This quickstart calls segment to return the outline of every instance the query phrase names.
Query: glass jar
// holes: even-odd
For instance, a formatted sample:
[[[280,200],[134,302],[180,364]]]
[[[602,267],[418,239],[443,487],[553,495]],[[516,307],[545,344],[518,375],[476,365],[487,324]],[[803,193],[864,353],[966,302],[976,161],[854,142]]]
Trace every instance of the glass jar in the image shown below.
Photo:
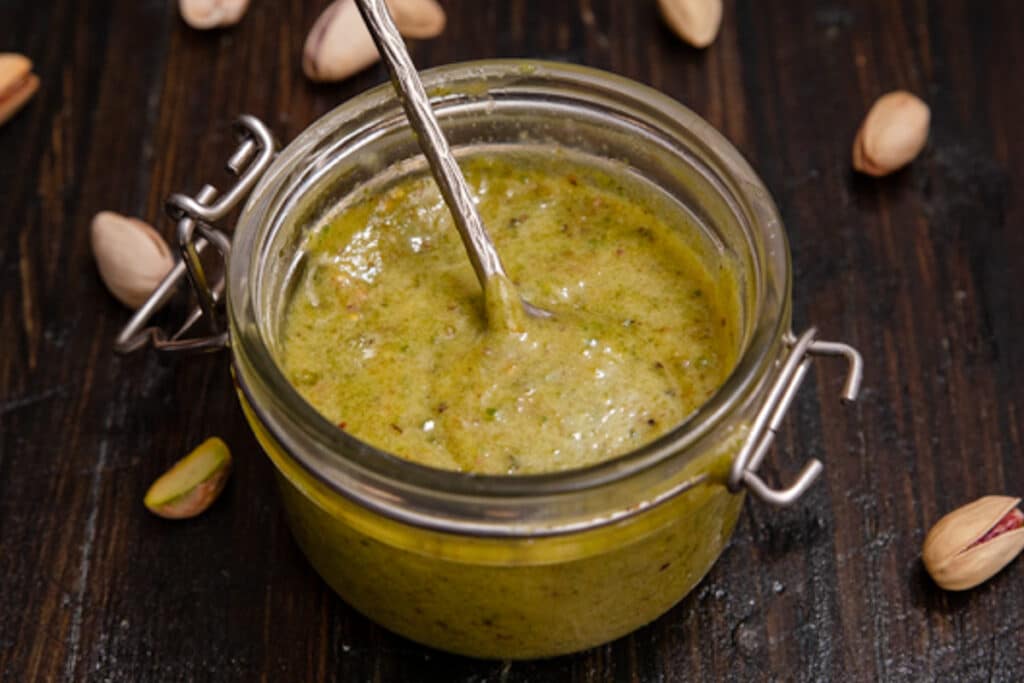
[[[299,247],[306,231],[343,198],[387,172],[397,177],[423,169],[420,151],[389,85],[380,86],[342,105],[309,127],[268,166],[238,220],[227,271],[228,334],[240,399],[253,430],[276,468],[287,518],[298,543],[322,577],[353,607],[398,634],[440,649],[477,657],[530,658],[558,655],[605,643],[655,619],[686,595],[708,571],[731,537],[747,488],[772,503],[791,503],[816,477],[821,464],[812,460],[792,488],[776,492],[755,474],[813,353],[843,354],[852,362],[846,397],[855,396],[860,373],[859,356],[847,346],[790,334],[791,272],[788,247],[778,213],[765,187],[737,152],[712,126],[678,103],[649,88],[610,74],[567,64],[504,60],[457,64],[424,72],[422,77],[444,131],[458,156],[481,150],[556,147],[596,159],[613,160],[619,169],[654,186],[700,229],[702,255],[739,276],[740,350],[736,367],[720,390],[680,426],[640,449],[585,469],[527,476],[481,476],[428,468],[383,452],[338,429],[310,406],[288,382],[278,365],[283,312],[303,259]],[[179,232],[188,262],[187,222],[211,218],[181,201]],[[228,247],[203,227],[203,234],[225,252]],[[213,200],[199,196],[200,208]]]

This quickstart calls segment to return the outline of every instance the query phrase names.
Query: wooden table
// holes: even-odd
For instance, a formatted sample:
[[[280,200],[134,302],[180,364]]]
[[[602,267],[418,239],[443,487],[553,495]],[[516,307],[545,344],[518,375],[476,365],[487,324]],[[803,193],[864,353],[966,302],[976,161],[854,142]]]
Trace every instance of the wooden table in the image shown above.
[[[450,20],[444,37],[412,47],[419,66],[494,56],[528,56],[591,64],[648,83],[687,104],[726,134],[759,171],[781,207],[793,248],[795,322],[860,347],[867,363],[863,400],[850,410],[835,402],[841,367],[820,365],[793,408],[767,465],[769,478],[789,478],[811,454],[826,460],[826,476],[793,508],[780,511],[749,500],[730,547],[703,583],[677,607],[645,629],[592,651],[548,661],[506,664],[468,660],[419,647],[372,624],[333,595],[306,563],[286,529],[269,462],[260,455],[236,402],[224,354],[167,363],[147,353],[118,358],[110,345],[128,313],[106,293],[91,258],[87,227],[94,212],[111,209],[146,218],[171,235],[162,207],[165,196],[215,178],[232,145],[228,123],[241,111],[258,115],[287,141],[336,104],[385,79],[380,65],[338,85],[312,85],[300,73],[301,44],[322,3],[256,1],[241,25],[203,34],[182,24],[171,1],[104,0],[0,3],[0,48],[30,55],[44,84],[33,102],[0,130],[0,349],[0,677],[5,681],[349,680],[450,681],[876,680],[1013,681],[1024,678],[1024,563],[1019,561],[990,583],[966,594],[943,593],[924,574],[918,554],[924,532],[942,513],[985,493],[1024,493],[1021,434],[1024,386],[1024,221],[1024,13],[1014,1],[728,2],[721,36],[706,52],[692,50],[661,25],[653,0],[443,0]],[[896,87],[920,93],[933,107],[930,146],[910,169],[883,180],[856,177],[850,170],[850,143],[873,98]],[[151,480],[210,433],[224,436],[237,454],[237,470],[223,498],[203,517],[170,524],[146,513],[140,501]]]

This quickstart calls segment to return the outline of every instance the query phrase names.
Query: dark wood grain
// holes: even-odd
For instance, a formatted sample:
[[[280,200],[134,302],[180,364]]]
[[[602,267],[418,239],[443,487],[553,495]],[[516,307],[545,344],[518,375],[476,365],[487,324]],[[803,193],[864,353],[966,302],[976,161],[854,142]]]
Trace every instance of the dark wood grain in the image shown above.
[[[142,216],[171,233],[160,212],[165,195],[215,179],[231,144],[228,124],[240,111],[259,115],[286,141],[331,107],[385,78],[380,66],[333,86],[309,84],[300,73],[301,44],[322,3],[256,1],[239,27],[199,33],[181,23],[172,0],[0,1],[0,48],[30,55],[44,86],[24,111],[0,130],[0,674],[4,681],[110,680],[115,681],[677,681],[682,680],[1017,681],[1024,678],[1024,564],[1018,562],[990,583],[966,594],[943,593],[930,584],[917,556],[925,530],[942,513],[982,494],[1024,492],[1021,439],[1024,381],[1024,203],[1024,13],[1014,0],[729,2],[718,42],[702,53],[686,47],[659,23],[654,0],[444,0],[450,21],[443,38],[413,45],[420,66],[495,56],[530,56],[577,62],[614,71],[662,89],[710,120],[749,158],[775,196],[788,227],[795,271],[794,319],[861,348],[868,362],[863,400],[850,410],[838,405],[839,368],[821,366],[794,406],[767,466],[770,476],[790,477],[810,454],[822,454],[827,474],[796,507],[780,512],[750,500],[730,547],[701,586],[662,619],[616,642],[575,656],[509,665],[458,658],[423,648],[376,627],[334,596],[307,565],[286,529],[270,471],[238,409],[223,355],[166,363],[149,354],[116,357],[110,343],[128,314],[103,290],[88,249],[88,222],[102,208]],[[849,143],[872,99],[894,87],[915,90],[933,106],[929,147],[912,167],[882,181],[853,176],[849,168]],[[225,496],[205,516],[178,525],[157,520],[140,506],[145,487],[172,461],[214,432],[231,443],[239,462]]]

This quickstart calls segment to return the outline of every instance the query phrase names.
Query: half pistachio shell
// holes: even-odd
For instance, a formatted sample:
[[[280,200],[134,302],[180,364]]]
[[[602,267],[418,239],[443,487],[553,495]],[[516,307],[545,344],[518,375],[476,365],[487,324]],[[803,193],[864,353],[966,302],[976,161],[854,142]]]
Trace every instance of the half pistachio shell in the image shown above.
[[[930,109],[925,102],[913,94],[905,91],[893,91],[879,98],[871,107],[855,138],[852,150],[853,167],[859,172],[878,177],[889,174],[904,167],[916,158],[926,144],[930,126]]]
[[[402,36],[413,39],[427,39],[436,37],[442,33],[446,24],[446,15],[442,7],[434,0],[387,0],[387,5],[398,29]]]
[[[192,28],[203,30],[233,25],[239,23],[249,6],[249,0],[179,0],[179,9],[182,17]]]
[[[231,469],[231,454],[226,444],[218,437],[210,437],[153,483],[144,499],[145,506],[156,515],[170,519],[180,519],[193,517],[205,511],[216,499],[224,488]]]
[[[0,53],[0,124],[4,123],[18,112],[21,108],[34,94],[38,90],[40,82],[37,76],[31,72],[33,63],[25,56],[14,53]]]
[[[684,41],[697,48],[705,48],[715,40],[721,26],[723,14],[723,0],[658,0],[659,10],[666,24]]]
[[[983,541],[986,534],[1018,506],[1021,499],[1004,496],[987,496],[945,515],[931,530],[924,540],[922,559],[927,570],[939,586],[948,590],[967,590],[984,582],[999,572],[1024,550],[1024,528],[1019,527]]]

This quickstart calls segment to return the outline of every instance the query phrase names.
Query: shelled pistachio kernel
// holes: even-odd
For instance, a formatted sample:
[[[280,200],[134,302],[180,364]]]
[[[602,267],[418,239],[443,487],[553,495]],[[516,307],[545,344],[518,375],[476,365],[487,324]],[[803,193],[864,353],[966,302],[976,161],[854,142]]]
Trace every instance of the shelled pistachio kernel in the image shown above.
[[[995,575],[1024,550],[1024,514],[1017,507],[1021,499],[1004,496],[986,496],[946,515],[930,530],[923,544],[922,560],[928,572],[939,586],[948,590],[965,590],[975,587]]]
[[[232,458],[227,445],[218,437],[210,437],[154,482],[147,492],[144,501],[145,506],[156,515],[170,519],[180,519],[193,517],[205,511],[216,499],[224,488],[231,469]]]

